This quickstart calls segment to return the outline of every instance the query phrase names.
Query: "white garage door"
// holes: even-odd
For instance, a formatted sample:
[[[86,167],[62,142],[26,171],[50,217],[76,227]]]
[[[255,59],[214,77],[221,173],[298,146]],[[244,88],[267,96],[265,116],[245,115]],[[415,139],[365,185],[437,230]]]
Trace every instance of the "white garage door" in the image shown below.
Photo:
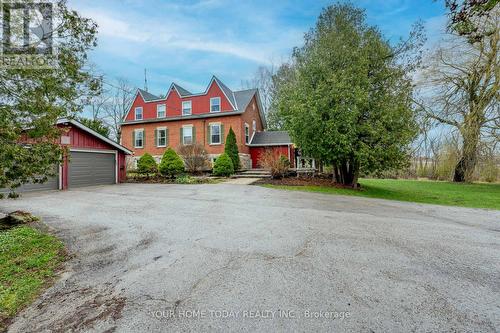
[[[107,153],[72,151],[70,156],[68,180],[68,188],[73,188],[87,186],[100,185],[115,184],[116,180],[116,166],[115,153]]]

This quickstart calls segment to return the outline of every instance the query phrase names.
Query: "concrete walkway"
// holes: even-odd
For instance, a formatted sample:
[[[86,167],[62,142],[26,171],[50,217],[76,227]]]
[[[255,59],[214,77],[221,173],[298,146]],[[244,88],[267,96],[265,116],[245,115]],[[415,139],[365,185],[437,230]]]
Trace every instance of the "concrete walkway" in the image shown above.
[[[252,184],[257,181],[261,179],[262,178],[232,178],[234,179],[230,179],[222,183],[224,184],[243,185],[248,185]]]

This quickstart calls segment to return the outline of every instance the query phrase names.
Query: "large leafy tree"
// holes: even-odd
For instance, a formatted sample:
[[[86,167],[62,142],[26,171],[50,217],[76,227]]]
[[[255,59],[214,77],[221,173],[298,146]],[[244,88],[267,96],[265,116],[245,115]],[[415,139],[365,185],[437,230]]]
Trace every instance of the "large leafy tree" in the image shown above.
[[[292,63],[287,65],[285,79],[278,85],[276,98],[280,116],[295,142],[305,154],[333,165],[337,182],[355,187],[360,173],[370,173],[399,167],[406,163],[408,149],[417,131],[412,104],[412,86],[409,74],[413,67],[407,64],[417,64],[418,54],[412,59],[413,51],[424,43],[420,28],[415,29],[409,39],[395,46],[391,46],[376,28],[366,24],[364,11],[349,4],[336,4],[323,10],[314,29],[306,34],[304,45],[294,50]]]
[[[92,96],[100,90],[100,84],[85,70],[88,50],[96,45],[97,25],[91,20],[83,17],[67,7],[66,1],[59,0],[54,3],[54,30],[46,33],[53,36],[55,49],[54,66],[49,69],[11,68],[0,69],[0,188],[13,188],[30,181],[41,182],[54,173],[54,166],[59,162],[63,152],[57,141],[61,133],[59,129],[54,126],[58,118],[73,116],[83,108],[86,99],[81,96]]]

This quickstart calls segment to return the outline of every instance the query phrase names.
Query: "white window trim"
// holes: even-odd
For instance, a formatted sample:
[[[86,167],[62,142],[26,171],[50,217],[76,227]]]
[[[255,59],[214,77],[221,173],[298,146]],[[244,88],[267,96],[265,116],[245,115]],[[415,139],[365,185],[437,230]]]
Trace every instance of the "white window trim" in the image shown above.
[[[187,145],[184,140],[185,139],[184,130],[184,129],[189,128],[191,129],[191,143],[187,143],[190,145],[194,144],[193,143],[193,125],[183,125],[182,128],[183,128],[182,143],[183,145]]]
[[[187,116],[192,115],[192,101],[190,100],[186,101],[182,101],[181,106],[182,117],[183,116]],[[189,106],[190,113],[188,114],[184,114],[184,103],[189,103],[190,107]]]
[[[164,130],[166,132],[167,127],[159,127],[157,128],[156,129],[157,133],[156,136],[157,134],[156,142],[157,140],[156,145],[158,147],[165,147],[167,146],[166,141],[167,143],[167,132],[166,134],[165,132],[165,145],[159,145],[159,132],[160,130]]]
[[[210,99],[210,112],[213,113],[221,112],[221,98],[219,97],[213,97],[211,98]],[[214,100],[218,100],[219,110],[217,111],[212,111],[212,101],[216,101]]]
[[[244,133],[245,139],[245,143],[247,146],[250,142],[250,128],[249,124],[245,123],[245,129]],[[247,137],[246,132],[247,134],[247,128],[248,130],[248,140],[247,142]]]
[[[164,118],[166,117],[166,104],[157,104],[157,118]],[[160,106],[164,106],[165,110],[164,113],[165,115],[162,117],[159,116],[159,108]]]
[[[219,122],[215,123],[209,123],[210,131],[210,145],[214,145],[214,146],[218,145],[222,145],[222,124]],[[212,140],[212,126],[213,126],[215,125],[219,126],[219,143],[213,143]]]
[[[134,148],[144,148],[144,129],[135,129],[134,132],[134,141],[133,146],[134,144]],[[136,144],[137,140],[137,133],[140,133],[138,132],[142,132],[142,144],[141,146],[137,146]]]
[[[255,118],[252,122],[252,128],[253,132],[255,132],[257,128],[257,124]]]
[[[143,111],[144,113],[143,108],[144,107],[136,107],[134,110],[134,116],[135,120],[143,120],[144,118]],[[137,110],[140,109],[141,111],[141,118],[138,118],[137,115]]]

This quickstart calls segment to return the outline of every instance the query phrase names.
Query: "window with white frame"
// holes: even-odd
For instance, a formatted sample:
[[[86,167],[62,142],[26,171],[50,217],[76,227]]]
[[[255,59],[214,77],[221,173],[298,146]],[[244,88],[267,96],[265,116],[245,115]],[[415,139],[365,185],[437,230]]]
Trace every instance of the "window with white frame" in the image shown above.
[[[144,130],[142,129],[138,129],[134,131],[134,147],[137,148],[143,148],[144,146]]]
[[[183,101],[182,104],[182,115],[191,115],[192,113],[192,102],[190,101]]]
[[[220,112],[221,110],[221,101],[220,97],[213,97],[215,98],[210,98],[210,112]]]
[[[191,126],[187,127],[183,127],[182,130],[182,141],[184,145],[188,145],[193,144],[193,127]]]
[[[256,120],[253,120],[252,125],[252,130],[255,132],[257,128]]]
[[[210,143],[213,144],[220,144],[221,142],[221,124],[211,124],[210,127]]]
[[[143,118],[143,108],[141,107],[136,107],[135,110],[135,120],[142,120]]]
[[[250,137],[249,136],[249,125],[247,124],[245,124],[245,143],[248,144],[249,142]]]
[[[157,107],[157,118],[165,118],[166,116],[166,104],[158,104]]]
[[[156,132],[157,140],[157,146],[160,147],[166,147],[167,143],[167,129],[165,128],[157,128],[157,134]]]

